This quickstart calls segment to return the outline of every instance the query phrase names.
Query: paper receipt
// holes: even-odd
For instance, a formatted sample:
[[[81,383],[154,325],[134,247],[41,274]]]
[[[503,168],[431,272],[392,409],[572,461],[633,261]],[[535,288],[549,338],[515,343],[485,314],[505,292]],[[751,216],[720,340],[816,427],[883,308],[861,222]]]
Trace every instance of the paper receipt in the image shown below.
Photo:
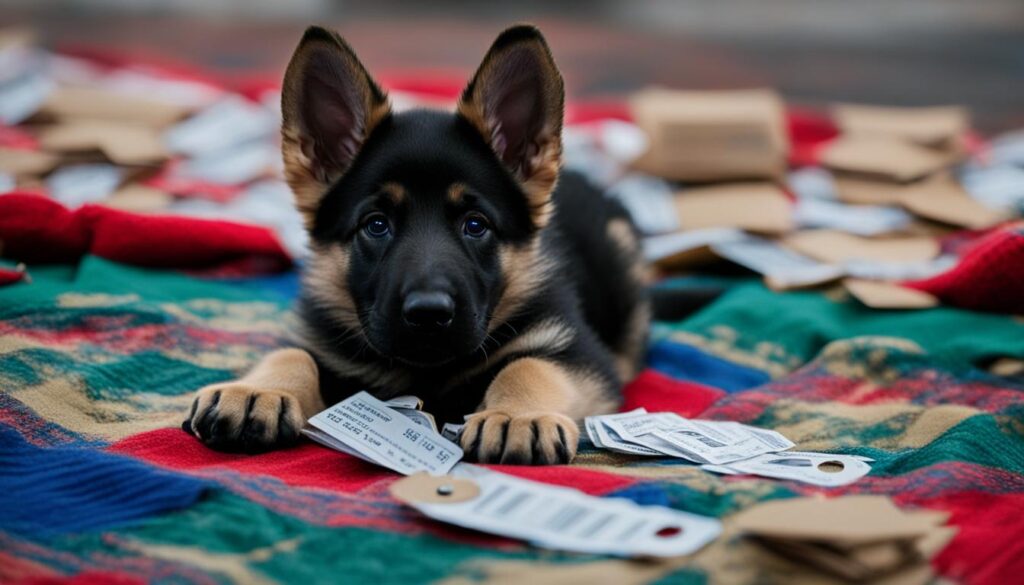
[[[339,442],[344,448],[339,449],[406,475],[422,471],[435,475],[445,475],[463,456],[462,449],[432,429],[409,418],[366,392],[360,392],[310,418],[308,424],[312,429],[307,435],[336,449]],[[329,437],[330,441],[324,441],[323,435]]]

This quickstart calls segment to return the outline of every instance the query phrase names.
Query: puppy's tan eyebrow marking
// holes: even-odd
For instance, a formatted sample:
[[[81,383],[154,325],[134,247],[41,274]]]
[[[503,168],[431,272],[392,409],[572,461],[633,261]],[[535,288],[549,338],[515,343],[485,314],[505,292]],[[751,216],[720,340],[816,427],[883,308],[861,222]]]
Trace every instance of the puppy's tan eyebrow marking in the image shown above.
[[[448,201],[454,204],[458,204],[462,202],[463,197],[467,189],[466,185],[462,183],[453,183],[449,188],[447,192],[447,197]]]
[[[382,184],[381,191],[388,196],[388,197],[395,206],[399,205],[406,199],[406,190],[399,184],[392,182]]]

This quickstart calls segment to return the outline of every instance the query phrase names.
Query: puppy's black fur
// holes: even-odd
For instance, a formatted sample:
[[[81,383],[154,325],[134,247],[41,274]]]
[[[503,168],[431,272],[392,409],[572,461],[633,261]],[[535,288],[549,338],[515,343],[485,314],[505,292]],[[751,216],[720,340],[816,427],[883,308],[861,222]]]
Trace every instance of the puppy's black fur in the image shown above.
[[[462,443],[469,457],[484,461],[548,463],[567,461],[575,452],[576,420],[617,407],[622,379],[634,375],[642,355],[649,315],[636,235],[626,211],[576,174],[560,173],[563,84],[542,35],[530,26],[517,26],[500,35],[464,93],[455,113],[420,110],[394,114],[385,96],[341,38],[319,27],[308,30],[290,64],[283,91],[283,146],[287,175],[310,231],[312,252],[299,305],[304,345],[315,361],[323,404],[332,404],[364,388],[381,397],[415,393],[440,421],[458,421],[472,414]],[[292,438],[271,435],[260,447]]]
[[[332,307],[307,290],[301,297],[300,313],[308,327],[309,345],[321,366],[322,391],[328,404],[366,387],[383,396],[411,392],[427,400],[428,409],[446,420],[460,419],[479,405],[488,384],[507,362],[525,356],[545,357],[592,372],[604,382],[599,389],[615,401],[620,382],[611,349],[621,346],[632,314],[642,297],[641,289],[626,276],[634,259],[607,236],[607,224],[614,219],[629,221],[626,212],[614,201],[606,198],[577,174],[564,174],[554,194],[555,210],[551,224],[541,231],[541,253],[545,263],[543,279],[525,295],[523,306],[508,320],[487,331],[488,318],[503,292],[504,276],[498,255],[499,246],[525,246],[535,234],[521,193],[476,131],[460,117],[432,111],[417,111],[394,115],[380,124],[347,175],[329,191],[317,213],[312,235],[318,246],[350,246],[351,252],[346,285],[362,313],[363,335],[331,318]],[[452,325],[442,328],[410,326],[402,318],[401,291],[414,289],[420,283],[452,291],[457,309]],[[566,346],[543,344],[489,360],[505,344],[544,320],[553,320],[573,333],[574,341]],[[410,383],[374,387],[371,381],[330,368],[330,352],[391,371],[407,371]],[[391,233],[381,239],[361,234],[360,218],[375,213],[387,214]],[[490,222],[489,233],[480,239],[459,234],[464,215],[478,211]],[[402,184],[407,200],[403,207],[393,205],[387,195],[376,193],[377,186],[388,182]],[[446,196],[450,184],[467,184],[464,207],[450,204]],[[486,363],[487,368],[463,380],[461,374]]]

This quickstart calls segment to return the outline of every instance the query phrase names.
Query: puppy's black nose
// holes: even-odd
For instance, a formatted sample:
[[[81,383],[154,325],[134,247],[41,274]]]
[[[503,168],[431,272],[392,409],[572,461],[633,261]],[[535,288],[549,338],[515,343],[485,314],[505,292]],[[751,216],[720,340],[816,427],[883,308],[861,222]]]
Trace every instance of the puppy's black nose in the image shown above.
[[[412,292],[406,296],[403,305],[403,317],[408,324],[416,326],[433,326],[446,327],[452,323],[455,310],[455,301],[447,292]]]

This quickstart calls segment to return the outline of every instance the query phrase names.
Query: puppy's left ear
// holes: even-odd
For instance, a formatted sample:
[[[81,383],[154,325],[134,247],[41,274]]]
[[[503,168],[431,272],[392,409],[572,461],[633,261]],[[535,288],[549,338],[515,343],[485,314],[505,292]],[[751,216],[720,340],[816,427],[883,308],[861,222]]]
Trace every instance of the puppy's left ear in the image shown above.
[[[496,39],[473,78],[464,90],[458,105],[458,112],[475,126],[524,189],[535,225],[542,228],[549,221],[553,208],[551,197],[557,179],[562,157],[561,137],[564,103],[564,84],[541,32],[532,26],[520,25],[506,30]]]
[[[348,44],[338,34],[315,25],[307,30],[295,51],[286,72],[282,90],[282,149],[286,178],[294,193],[297,206],[310,229],[321,200],[330,186],[348,170],[366,140],[377,125],[390,114],[390,106],[385,94],[370,76]]]

